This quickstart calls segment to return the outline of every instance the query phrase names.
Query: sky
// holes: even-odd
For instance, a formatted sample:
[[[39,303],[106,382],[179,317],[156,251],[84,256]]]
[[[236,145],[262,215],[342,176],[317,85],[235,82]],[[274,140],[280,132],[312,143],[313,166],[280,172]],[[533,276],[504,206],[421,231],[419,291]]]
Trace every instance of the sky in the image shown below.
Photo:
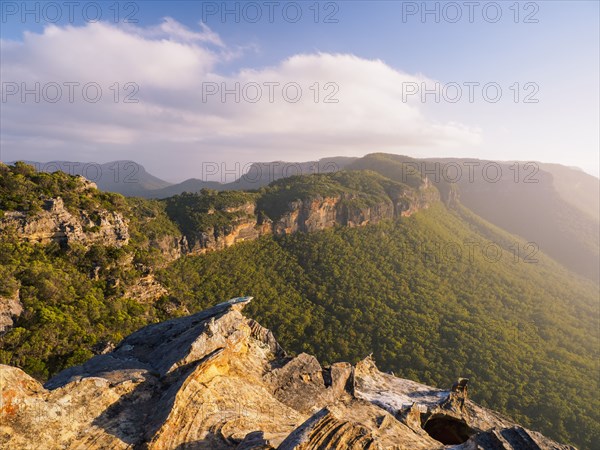
[[[600,71],[599,1],[479,2],[343,1],[173,2],[4,2],[0,2],[0,160],[108,162],[114,160],[135,160],[152,173],[171,182],[200,177],[206,164],[219,164],[231,171],[257,161],[306,161],[328,156],[359,156],[376,151],[422,157],[470,157],[484,159],[554,162],[577,167],[599,176]]]

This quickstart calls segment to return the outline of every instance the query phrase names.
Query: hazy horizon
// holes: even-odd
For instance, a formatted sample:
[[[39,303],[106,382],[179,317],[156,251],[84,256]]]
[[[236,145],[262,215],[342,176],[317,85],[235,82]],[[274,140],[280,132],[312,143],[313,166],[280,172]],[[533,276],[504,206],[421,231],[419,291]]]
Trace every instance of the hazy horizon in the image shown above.
[[[212,2],[140,2],[120,5],[119,12],[99,7],[99,19],[88,10],[56,11],[37,2],[24,2],[22,12],[18,3],[6,2],[3,7],[0,39],[2,91],[0,135],[0,159],[96,161],[135,160],[166,180],[194,178],[202,161],[236,162],[284,160],[306,161],[334,155],[357,156],[376,151],[422,157],[468,157],[492,160],[546,161],[576,167],[599,177],[600,117],[598,82],[600,71],[599,3],[595,2],[521,2],[499,8],[482,5],[472,10],[457,2],[434,2],[422,10],[419,2],[323,2],[317,5],[286,3],[273,12],[260,3]]]
[[[145,169],[147,173],[171,184],[177,184],[192,179],[199,179],[205,181],[219,181],[202,178],[203,171],[201,165],[198,169],[198,174],[187,177],[170,177],[161,175],[160,167],[155,168],[146,164],[141,160],[77,160],[62,160],[58,159],[43,161],[37,161],[26,159],[11,160],[3,161],[0,157],[0,162],[7,164],[11,164],[18,161],[23,161],[35,163],[41,165],[35,169],[45,170],[51,168],[43,166],[59,162],[87,164],[92,165],[96,164],[101,165],[119,162],[133,162],[139,165]],[[237,173],[243,176],[249,169],[251,164],[268,164],[277,163],[292,164],[303,163],[325,159],[336,158],[346,158],[346,155],[328,155],[310,160],[287,160],[283,159],[247,161],[206,161],[205,164],[210,164],[215,163],[227,170],[231,170],[230,174]],[[567,168],[580,171],[595,178],[600,180],[600,178],[597,173],[591,173],[580,167],[574,166],[568,166],[564,164],[548,161],[505,160],[489,160],[500,163],[510,163],[514,162],[525,163],[529,162],[543,164],[558,164]],[[401,153],[390,153],[397,155],[406,156],[418,159],[428,159],[428,156],[418,157],[413,155]],[[442,155],[434,159],[446,159],[457,158],[455,155]],[[365,153],[350,158],[359,158],[376,152],[367,152]],[[480,158],[466,156],[458,159],[465,159],[476,160]],[[229,182],[231,177],[228,177],[226,181]]]

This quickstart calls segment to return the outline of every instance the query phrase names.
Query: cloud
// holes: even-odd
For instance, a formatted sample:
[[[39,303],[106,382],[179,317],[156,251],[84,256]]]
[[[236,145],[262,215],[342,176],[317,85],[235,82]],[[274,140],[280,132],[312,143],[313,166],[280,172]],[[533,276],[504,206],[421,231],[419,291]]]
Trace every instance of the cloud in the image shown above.
[[[165,18],[161,24],[152,27],[120,26],[104,23],[91,23],[84,26],[47,26],[41,34],[25,33],[22,41],[0,41],[3,64],[0,73],[3,84],[1,139],[4,159],[87,159],[103,160],[126,158],[143,162],[162,157],[167,150],[173,170],[180,166],[188,168],[184,176],[194,176],[191,168],[203,161],[234,160],[305,159],[327,154],[356,155],[371,151],[402,151],[408,148],[420,148],[468,146],[480,142],[480,131],[459,123],[440,123],[427,118],[420,103],[402,101],[403,83],[421,83],[426,77],[396,70],[380,60],[368,60],[349,54],[312,53],[294,55],[270,67],[240,69],[231,75],[223,68],[241,52],[225,44],[219,35],[203,24],[195,31],[170,18]],[[21,96],[23,88],[37,90],[40,95],[37,103],[33,93]],[[54,100],[60,88],[62,95],[54,104],[48,99]],[[102,96],[95,101],[99,86]]]
[[[142,36],[150,38],[160,38],[172,40],[173,39],[190,43],[198,42],[212,44],[224,49],[225,45],[218,34],[213,31],[203,22],[199,23],[201,31],[197,32],[189,29],[170,17],[165,17],[160,25],[154,27],[150,27],[145,29],[132,26],[131,31],[135,32],[139,32]]]

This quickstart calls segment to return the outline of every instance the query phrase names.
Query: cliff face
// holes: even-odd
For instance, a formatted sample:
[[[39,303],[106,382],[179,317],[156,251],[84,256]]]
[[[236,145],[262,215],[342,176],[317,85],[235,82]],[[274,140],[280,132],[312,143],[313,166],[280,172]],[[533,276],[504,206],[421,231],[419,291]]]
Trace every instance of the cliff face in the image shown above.
[[[219,209],[211,206],[200,211],[202,225],[178,232],[175,225],[167,232],[151,238],[146,246],[161,253],[161,262],[153,264],[133,263],[134,253],[130,251],[119,263],[123,271],[140,270],[138,274],[121,284],[124,296],[142,303],[152,303],[169,293],[153,276],[155,268],[168,264],[184,255],[197,255],[212,251],[218,251],[243,241],[254,240],[266,235],[285,235],[297,232],[313,232],[338,226],[347,227],[359,227],[390,219],[409,216],[438,200],[437,190],[431,189],[426,180],[420,188],[396,187],[381,191],[376,194],[356,190],[336,195],[300,195],[301,199],[286,201],[283,196],[272,201],[284,212],[274,221],[268,218],[264,210],[258,210],[257,201],[244,201],[237,206],[229,206]],[[131,233],[135,237],[136,229],[144,231],[144,224],[135,226],[136,216],[126,209],[111,211],[96,207],[83,207],[76,212],[66,207],[61,197],[57,196],[40,202],[43,209],[35,213],[20,211],[5,211],[0,218],[0,232],[8,232],[25,241],[42,244],[57,243],[65,247],[74,244],[88,245],[97,244],[107,247],[123,247],[129,243],[131,222]],[[18,297],[0,297],[0,334],[13,326],[13,318],[21,315],[22,307]],[[113,278],[110,272],[114,267],[93,264],[89,276],[96,281],[106,275],[108,284],[116,288],[122,280]],[[91,196],[97,188],[94,184],[79,176],[75,189]],[[172,220],[166,214],[163,220]]]
[[[242,241],[253,240],[268,234],[283,235],[298,232],[312,232],[338,226],[354,227],[377,223],[383,220],[409,216],[439,200],[439,194],[425,178],[419,188],[389,185],[387,191],[380,185],[377,193],[362,191],[356,188],[334,195],[320,195],[318,188],[310,194],[301,193],[292,201],[286,200],[286,196],[274,197],[270,202],[280,213],[273,222],[263,210],[259,210],[257,200],[244,202],[240,205],[216,210],[211,207],[192,213],[203,218],[196,227],[185,229],[180,236],[171,232],[153,239],[150,245],[160,251],[166,262],[172,261],[186,254],[200,254],[223,249]],[[21,211],[6,211],[0,218],[0,231],[11,230],[22,240],[44,244],[55,242],[63,246],[75,243],[84,245],[99,244],[110,247],[123,247],[129,243],[129,220],[134,220],[124,212],[107,211],[101,208],[83,208],[74,213],[66,208],[60,196],[44,201],[42,212],[33,213]],[[81,191],[95,191],[96,185],[79,176],[75,188]],[[176,214],[170,220],[187,220]]]
[[[305,199],[292,201],[285,205],[285,211],[277,221],[272,221],[256,209],[256,203],[247,203],[236,208],[230,208],[227,212],[244,212],[241,217],[222,227],[211,227],[203,231],[201,237],[195,240],[188,237],[182,239],[182,253],[198,254],[214,250],[220,250],[242,241],[253,240],[265,235],[284,235],[299,232],[313,232],[338,226],[357,227],[380,222],[384,220],[410,216],[419,210],[428,208],[431,203],[440,200],[436,190],[431,189],[428,183],[424,183],[420,189],[398,191],[378,200],[366,202],[363,197],[351,194],[343,194],[335,196],[315,196]]]
[[[351,194],[343,194],[338,196],[318,197],[306,200],[298,200],[288,204],[287,210],[273,226],[273,233],[280,235],[293,233],[298,231],[305,232],[312,232],[338,226],[358,227],[377,223],[383,220],[409,216],[422,209],[426,209],[432,202],[438,199],[437,193],[429,188],[429,183],[424,183],[419,190],[403,190],[396,192],[388,193],[388,198],[368,202],[359,196]]]
[[[449,390],[437,389],[380,372],[369,358],[353,366],[347,363],[338,363],[324,369],[313,356],[303,354],[289,358],[277,343],[271,332],[240,313],[249,298],[230,300],[197,314],[146,327],[124,339],[113,351],[96,356],[81,366],[70,368],[50,380],[43,386],[17,368],[0,365],[0,447],[26,449],[124,449],[128,448],[167,449],[387,449],[556,449],[573,449],[554,442],[470,401],[462,381]]]
[[[0,335],[11,327],[13,326],[13,322],[14,318],[19,316],[23,312],[23,307],[20,301],[18,288],[12,295],[8,296],[0,296]]]
[[[208,251],[221,250],[242,241],[253,240],[272,232],[271,223],[268,219],[262,218],[256,211],[256,204],[253,202],[248,202],[236,207],[226,208],[224,211],[228,213],[236,213],[239,215],[237,219],[232,220],[226,225],[220,226],[208,227],[201,231],[200,237],[197,240],[187,236],[182,237],[181,244],[183,254],[201,254]],[[214,214],[214,211],[209,211],[208,214]]]
[[[290,234],[296,232],[312,232],[338,226],[347,226],[352,227],[365,225],[394,217],[394,208],[391,201],[383,201],[377,204],[368,205],[352,204],[356,199],[349,195],[343,195],[334,197],[319,197],[303,201],[299,200],[292,202],[288,205],[288,211],[274,224],[273,231],[276,235]]]
[[[0,231],[6,229],[14,229],[20,238],[27,241],[45,244],[52,242],[56,242],[62,245],[73,243],[79,243],[85,245],[100,243],[104,245],[120,247],[128,244],[129,238],[127,223],[121,214],[100,209],[93,211],[81,210],[78,215],[74,215],[66,209],[61,197],[45,201],[44,210],[32,216],[20,211],[7,211],[0,220]]]

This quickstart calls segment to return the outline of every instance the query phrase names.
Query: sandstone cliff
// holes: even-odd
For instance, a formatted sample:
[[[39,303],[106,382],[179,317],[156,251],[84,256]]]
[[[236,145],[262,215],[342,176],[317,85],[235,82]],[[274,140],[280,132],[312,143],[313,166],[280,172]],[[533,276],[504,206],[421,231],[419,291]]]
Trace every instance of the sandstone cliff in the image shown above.
[[[408,217],[420,210],[428,208],[431,203],[439,200],[439,193],[425,181],[419,189],[401,189],[390,192],[384,197],[375,198],[360,194],[345,193],[332,196],[315,195],[308,197],[294,200],[279,206],[284,212],[273,221],[260,210],[255,202],[247,202],[235,208],[228,208],[227,213],[241,213],[226,225],[200,230],[200,237],[184,236],[176,244],[183,254],[199,254],[214,250],[220,250],[242,241],[253,240],[265,235],[284,235],[299,232],[313,232],[338,226],[347,227],[358,227],[400,217]]]
[[[429,189],[429,183],[425,183],[417,190],[410,189],[402,190],[388,194],[388,197],[376,200],[366,201],[360,196],[352,194],[344,194],[326,197],[318,196],[312,198],[290,202],[287,206],[286,212],[273,225],[273,232],[279,235],[297,232],[312,232],[338,226],[354,227],[375,224],[384,220],[402,217],[407,217],[422,209],[428,208],[430,204],[438,198],[435,192]]]
[[[378,192],[368,191],[369,186],[345,186],[338,183],[335,194],[321,193],[318,188],[309,194],[302,191],[288,199],[285,189],[278,191],[277,187],[271,188],[274,194],[260,204],[260,200],[244,201],[236,206],[200,208],[196,210],[168,214],[167,220],[180,226],[180,234],[173,230],[151,239],[149,244],[163,255],[165,264],[187,254],[198,254],[223,249],[242,241],[253,240],[268,234],[282,235],[298,232],[311,232],[339,226],[358,227],[390,219],[409,216],[439,200],[439,192],[424,178],[419,187],[411,187],[392,182],[372,174],[365,178],[377,184]],[[84,207],[75,211],[66,207],[60,196],[43,200],[43,210],[34,213],[18,210],[7,210],[0,215],[0,232],[12,231],[22,240],[43,244],[54,242],[64,246],[76,243],[86,246],[93,244],[116,247],[123,247],[129,243],[130,235],[129,222],[136,220],[143,222],[144,218],[131,217],[131,210],[110,211],[97,207],[92,208]],[[96,184],[78,176],[75,185],[77,190],[89,196],[96,192]],[[190,215],[203,217],[196,226],[181,226],[181,222],[189,221]],[[305,177],[295,183],[310,185],[312,179]],[[277,209],[278,213],[269,218],[267,208]],[[142,222],[139,227],[144,231]],[[337,180],[327,180],[333,183]]]
[[[289,358],[277,343],[271,332],[240,314],[249,297],[223,303],[201,313],[148,326],[124,339],[115,349],[96,356],[81,366],[70,368],[51,379],[43,386],[17,368],[0,365],[0,447],[15,449],[239,449],[443,449],[543,449],[573,449],[554,442],[470,401],[464,389],[440,390],[380,372],[369,357],[356,365],[338,363],[324,369],[313,356],[303,354]]]
[[[13,320],[21,314],[23,310],[23,307],[20,301],[18,288],[13,294],[14,295],[4,296],[0,295],[0,335],[11,327],[13,326]]]
[[[228,220],[225,225],[205,227],[205,229],[197,230],[197,236],[183,236],[180,241],[180,246],[183,254],[201,254],[208,251],[221,250],[242,241],[250,240],[254,240],[264,235],[270,234],[272,230],[271,222],[256,211],[256,204],[253,202],[247,202],[235,207],[229,207],[221,211],[234,216]],[[205,213],[208,215],[214,215],[216,211],[210,210]]]
[[[73,243],[79,243],[85,245],[96,243],[100,243],[104,245],[120,247],[126,245],[129,240],[128,227],[122,214],[99,209],[94,211],[82,210],[77,214],[73,214],[66,209],[61,198],[57,197],[46,201],[44,205],[44,210],[32,216],[20,211],[6,211],[0,221],[0,231],[13,229],[21,239],[32,242],[46,244],[52,242],[56,242],[62,245]]]

